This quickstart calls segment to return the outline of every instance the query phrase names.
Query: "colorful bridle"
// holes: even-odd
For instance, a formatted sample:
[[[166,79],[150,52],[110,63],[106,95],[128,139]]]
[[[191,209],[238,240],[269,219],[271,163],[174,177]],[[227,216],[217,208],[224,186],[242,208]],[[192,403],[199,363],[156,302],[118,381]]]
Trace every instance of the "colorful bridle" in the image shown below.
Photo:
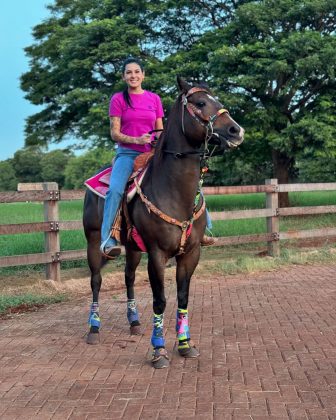
[[[198,92],[206,92],[209,96],[209,91],[203,88],[199,87],[192,87],[187,93],[182,95],[182,130],[185,135],[184,120],[185,108],[189,112],[190,116],[196,120],[201,125],[206,128],[205,144],[206,150],[209,141],[214,134],[214,128],[213,126],[218,117],[223,114],[229,114],[228,110],[223,108],[219,109],[216,113],[210,116],[204,116],[201,110],[187,100],[189,97]]]

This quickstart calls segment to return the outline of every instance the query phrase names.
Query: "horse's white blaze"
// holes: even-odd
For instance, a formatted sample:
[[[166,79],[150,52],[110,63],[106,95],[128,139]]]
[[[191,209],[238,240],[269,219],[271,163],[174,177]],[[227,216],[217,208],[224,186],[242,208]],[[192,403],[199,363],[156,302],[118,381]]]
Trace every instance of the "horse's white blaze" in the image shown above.
[[[218,102],[214,97],[209,94],[206,94],[207,97],[212,101],[217,104],[218,104]]]

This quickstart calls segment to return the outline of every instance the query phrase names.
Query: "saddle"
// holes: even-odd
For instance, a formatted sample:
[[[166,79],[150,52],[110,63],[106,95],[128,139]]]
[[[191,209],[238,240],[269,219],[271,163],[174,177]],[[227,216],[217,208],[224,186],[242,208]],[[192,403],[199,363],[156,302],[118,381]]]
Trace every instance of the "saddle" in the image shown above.
[[[140,235],[131,223],[127,208],[127,204],[132,200],[137,192],[136,184],[141,185],[149,164],[152,159],[154,154],[154,150],[144,153],[143,153],[136,157],[133,167],[133,171],[126,186],[124,197],[116,215],[110,234],[120,242],[120,236],[122,220],[123,216],[124,216],[127,228],[127,235],[128,241],[131,237],[140,250],[144,252],[146,251],[146,247]],[[85,181],[84,185],[94,193],[99,196],[105,199],[109,187],[111,174],[113,166],[113,161],[111,165]]]
[[[129,203],[136,193],[135,183],[134,185],[134,180],[136,177],[140,185],[147,169],[149,163],[154,155],[153,149],[152,151],[140,154],[134,161],[133,171],[131,175],[127,184],[127,192],[128,201]],[[89,189],[95,194],[105,199],[105,197],[109,188],[111,174],[113,166],[113,161],[112,165],[99,172],[84,182],[84,185]]]

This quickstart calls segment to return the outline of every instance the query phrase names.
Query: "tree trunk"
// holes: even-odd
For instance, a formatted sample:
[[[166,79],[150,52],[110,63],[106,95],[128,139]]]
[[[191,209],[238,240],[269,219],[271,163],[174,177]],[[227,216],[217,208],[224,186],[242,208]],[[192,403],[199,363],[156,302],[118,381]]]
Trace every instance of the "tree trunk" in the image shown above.
[[[289,157],[285,154],[281,152],[276,150],[272,150],[273,169],[274,173],[274,177],[278,179],[278,184],[289,184],[289,170],[293,163],[293,159]],[[279,207],[290,207],[288,192],[279,193]]]

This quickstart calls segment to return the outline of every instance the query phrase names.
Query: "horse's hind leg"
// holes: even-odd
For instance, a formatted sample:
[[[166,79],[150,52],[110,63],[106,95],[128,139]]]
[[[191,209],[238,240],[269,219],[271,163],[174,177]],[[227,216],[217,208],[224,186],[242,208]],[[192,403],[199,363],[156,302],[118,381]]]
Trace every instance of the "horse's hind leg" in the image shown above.
[[[87,344],[99,344],[99,331],[101,323],[99,313],[99,294],[101,286],[102,281],[101,272],[101,268],[103,264],[103,259],[99,248],[100,242],[100,231],[94,231],[89,234],[88,240],[87,253],[88,263],[91,273],[92,304],[90,310],[88,322],[89,326],[89,332],[87,336]]]
[[[152,361],[153,367],[158,369],[168,367],[169,363],[167,352],[165,348],[165,341],[163,331],[163,316],[166,305],[166,300],[164,292],[164,271],[167,260],[162,253],[157,251],[149,253],[148,268],[148,273],[153,295],[153,330],[151,339],[151,343],[153,347],[153,352]]]
[[[178,305],[176,317],[176,330],[178,342],[178,351],[181,356],[188,358],[194,358],[199,356],[199,352],[191,342],[190,339],[190,333],[188,319],[188,306],[189,290],[191,277],[198,263],[200,254],[200,248],[196,247],[191,253],[181,255],[176,258],[177,262],[176,278],[177,286],[177,295]]]
[[[125,276],[125,281],[127,292],[127,315],[128,321],[130,325],[130,331],[131,335],[140,335],[141,331],[139,315],[137,310],[135,296],[134,291],[135,271],[140,262],[141,258],[141,252],[127,249],[126,253]]]

